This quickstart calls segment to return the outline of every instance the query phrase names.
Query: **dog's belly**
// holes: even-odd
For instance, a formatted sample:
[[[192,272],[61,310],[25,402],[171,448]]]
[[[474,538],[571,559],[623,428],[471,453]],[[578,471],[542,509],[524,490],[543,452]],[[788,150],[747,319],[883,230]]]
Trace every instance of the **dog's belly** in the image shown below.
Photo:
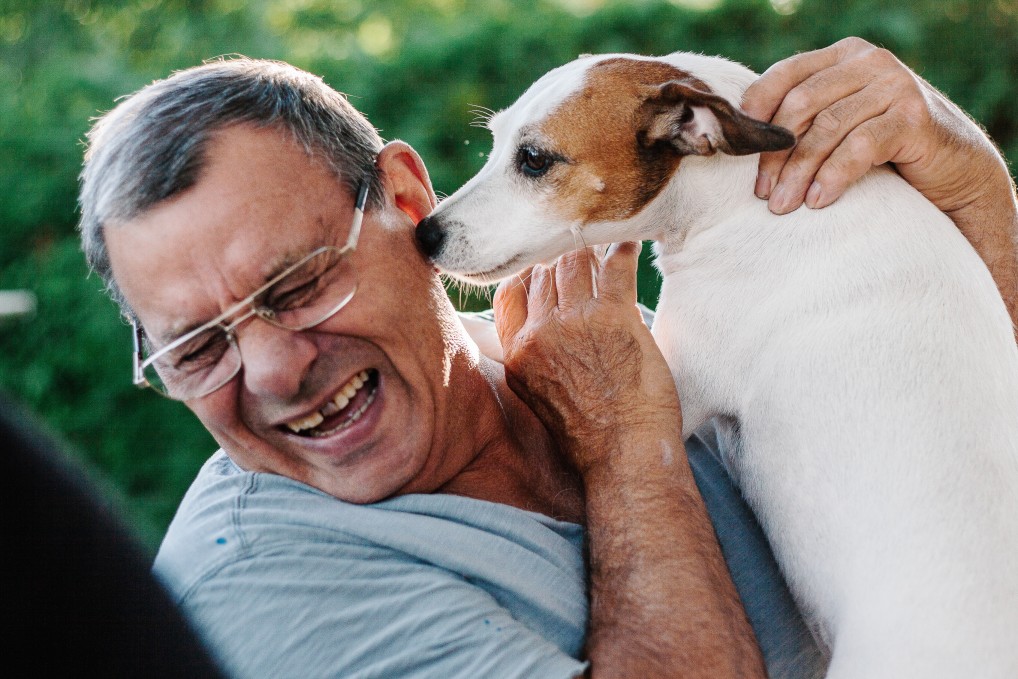
[[[836,211],[825,224],[779,225],[786,230],[761,238],[718,232],[671,254],[654,331],[675,374],[688,431],[717,414],[737,420],[742,444],[728,466],[758,516],[800,606],[834,652],[830,676],[1018,676],[1014,634],[1018,626],[1018,426],[1018,354],[1003,306],[988,274],[948,221],[935,219],[920,243],[893,217],[880,224],[839,224]],[[798,228],[830,229],[826,243],[815,233],[789,234]],[[895,658],[908,659],[908,667],[895,666]]]

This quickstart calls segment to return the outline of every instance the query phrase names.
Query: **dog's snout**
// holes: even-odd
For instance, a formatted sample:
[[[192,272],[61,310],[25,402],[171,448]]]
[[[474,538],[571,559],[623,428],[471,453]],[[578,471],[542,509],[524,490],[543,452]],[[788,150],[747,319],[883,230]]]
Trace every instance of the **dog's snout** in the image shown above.
[[[445,241],[445,232],[437,218],[433,217],[427,217],[418,224],[416,231],[416,238],[419,246],[423,254],[429,258],[433,258],[438,255]]]

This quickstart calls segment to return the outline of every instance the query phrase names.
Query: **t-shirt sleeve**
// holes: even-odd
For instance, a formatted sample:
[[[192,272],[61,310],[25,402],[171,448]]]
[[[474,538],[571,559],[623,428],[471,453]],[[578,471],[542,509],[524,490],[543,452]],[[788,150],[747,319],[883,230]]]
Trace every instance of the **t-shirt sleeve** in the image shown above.
[[[428,678],[490,678],[565,679],[582,675],[586,664],[570,656],[517,620],[482,588],[454,572],[375,544],[298,543],[259,549],[257,555],[230,561],[192,586],[181,602],[218,654],[220,661],[239,678],[287,677]]]
[[[827,664],[827,657],[809,630],[790,593],[764,534],[751,509],[726,471],[723,461],[728,454],[723,423],[711,421],[686,442],[687,455],[696,483],[703,498],[731,576],[756,635],[770,676],[779,677],[820,677]]]

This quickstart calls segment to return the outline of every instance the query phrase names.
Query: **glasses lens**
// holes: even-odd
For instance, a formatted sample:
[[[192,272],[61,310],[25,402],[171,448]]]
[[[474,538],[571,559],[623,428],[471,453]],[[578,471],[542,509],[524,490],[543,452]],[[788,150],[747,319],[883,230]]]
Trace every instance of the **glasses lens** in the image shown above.
[[[221,386],[234,376],[240,367],[241,357],[236,344],[221,327],[215,327],[200,334],[156,359],[153,363],[146,365],[143,370],[145,378],[153,388],[174,399],[186,400],[207,394]]]
[[[304,330],[320,324],[338,311],[352,299],[357,288],[357,275],[346,251],[331,246],[314,252],[252,301],[257,315],[272,324],[293,330]],[[223,326],[216,326],[200,333],[148,363],[147,357],[152,351],[144,351],[143,376],[154,389],[174,399],[186,400],[206,395],[228,382],[240,370],[242,359],[238,346],[233,338]]]
[[[259,315],[270,322],[292,330],[303,330],[314,326],[326,320],[351,300],[357,288],[357,277],[350,257],[342,250],[330,247],[319,250],[268,290],[255,302],[259,309]]]

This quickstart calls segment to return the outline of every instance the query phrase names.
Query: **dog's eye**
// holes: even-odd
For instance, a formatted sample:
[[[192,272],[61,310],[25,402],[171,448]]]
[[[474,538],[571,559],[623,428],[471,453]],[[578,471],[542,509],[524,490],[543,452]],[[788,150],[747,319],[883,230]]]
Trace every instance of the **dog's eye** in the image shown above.
[[[519,154],[519,165],[521,170],[526,176],[537,177],[544,175],[549,169],[554,161],[552,157],[539,150],[531,148],[521,148]]]

